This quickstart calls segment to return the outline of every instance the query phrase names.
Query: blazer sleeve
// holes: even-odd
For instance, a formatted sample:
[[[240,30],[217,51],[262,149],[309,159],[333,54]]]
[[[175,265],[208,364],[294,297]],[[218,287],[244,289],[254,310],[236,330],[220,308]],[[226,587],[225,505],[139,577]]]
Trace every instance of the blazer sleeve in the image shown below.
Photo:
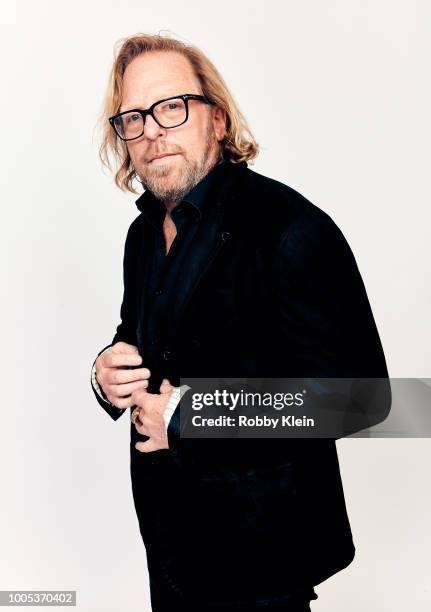
[[[321,408],[332,414],[333,424],[331,438],[338,439],[382,422],[389,414],[392,399],[388,372],[384,352],[365,287],[353,253],[340,228],[325,212],[312,206],[306,213],[298,217],[283,234],[276,254],[272,280],[282,336],[290,354],[294,356],[294,361],[289,364],[289,375],[303,379],[308,383],[308,401],[313,400],[317,415]]]
[[[385,357],[364,284],[353,254],[342,232],[328,215],[316,207],[312,207],[311,211],[303,213],[282,232],[270,259],[272,263],[266,270],[266,287],[278,328],[280,343],[288,350],[289,358],[286,362],[286,378],[306,378],[312,393],[315,379],[330,378],[351,378],[354,385],[357,380],[371,381],[358,386],[358,393],[354,396],[340,396],[330,387],[325,389],[320,383],[315,389],[314,400],[348,411],[353,405],[353,412],[346,424],[346,433],[329,437],[336,439],[362,428],[367,419],[368,399],[373,398],[373,411],[376,399],[373,379],[378,379],[377,413],[370,416],[373,424],[385,419],[390,410],[391,396]],[[169,445],[177,462],[201,461],[212,452],[225,452],[231,442],[247,443],[251,454],[259,454],[259,444],[271,453],[278,440],[271,440],[272,446],[264,439],[244,440],[181,439],[180,401],[168,427]]]
[[[383,350],[364,284],[352,251],[340,229],[328,215],[319,209],[319,213],[301,215],[283,234],[275,257],[271,280],[282,333],[296,362],[292,364],[292,375],[310,377],[387,377],[388,373]]]
[[[111,343],[103,348],[98,354],[92,365],[91,384],[92,389],[97,401],[113,420],[117,420],[128,408],[122,409],[118,408],[105,398],[103,393],[98,393],[94,374],[95,372],[95,362],[98,356],[105,350],[116,343],[122,341],[136,346],[136,301],[138,298],[137,274],[139,247],[140,247],[140,214],[132,223],[129,227],[125,242],[123,258],[123,296],[120,311],[120,322],[117,327],[115,334]]]
[[[116,329],[112,344],[122,341],[136,346],[137,342],[136,336],[137,322],[136,318],[137,314],[137,301],[139,298],[139,255],[141,247],[142,233],[141,214],[132,223],[129,228],[126,238],[123,259],[123,296],[120,311],[120,322]]]

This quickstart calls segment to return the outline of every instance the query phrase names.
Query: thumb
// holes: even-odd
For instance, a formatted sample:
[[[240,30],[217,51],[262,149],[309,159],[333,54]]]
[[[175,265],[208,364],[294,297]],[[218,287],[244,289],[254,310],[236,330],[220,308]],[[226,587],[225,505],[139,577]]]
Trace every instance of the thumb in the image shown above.
[[[169,393],[173,390],[173,386],[171,384],[168,379],[164,378],[160,386],[160,389],[159,389],[161,393]]]
[[[158,450],[159,448],[156,444],[152,438],[150,438],[150,439],[144,442],[139,442],[135,444],[135,447],[138,451],[143,452],[151,452],[155,450]]]

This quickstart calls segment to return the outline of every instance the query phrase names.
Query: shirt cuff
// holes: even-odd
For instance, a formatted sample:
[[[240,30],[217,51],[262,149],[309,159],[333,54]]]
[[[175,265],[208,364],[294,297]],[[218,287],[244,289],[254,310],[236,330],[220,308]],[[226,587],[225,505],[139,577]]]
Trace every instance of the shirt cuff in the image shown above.
[[[174,387],[169,400],[165,409],[163,416],[165,423],[166,431],[168,428],[168,426],[174,412],[179,403],[181,398],[184,394],[190,387],[186,385],[182,385],[181,387]]]

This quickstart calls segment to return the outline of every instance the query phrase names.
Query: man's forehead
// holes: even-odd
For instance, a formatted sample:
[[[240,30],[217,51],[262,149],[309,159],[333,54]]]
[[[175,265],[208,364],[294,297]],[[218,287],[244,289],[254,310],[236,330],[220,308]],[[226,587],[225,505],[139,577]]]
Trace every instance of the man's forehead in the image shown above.
[[[199,85],[191,67],[183,57],[174,57],[170,54],[159,55],[151,58],[136,58],[134,66],[128,66],[133,69],[128,74],[133,77],[129,80],[126,73],[123,87],[122,104],[119,112],[133,108],[147,108],[159,100],[187,93],[200,93]],[[151,59],[148,64],[147,59]],[[162,61],[166,58],[166,62]]]

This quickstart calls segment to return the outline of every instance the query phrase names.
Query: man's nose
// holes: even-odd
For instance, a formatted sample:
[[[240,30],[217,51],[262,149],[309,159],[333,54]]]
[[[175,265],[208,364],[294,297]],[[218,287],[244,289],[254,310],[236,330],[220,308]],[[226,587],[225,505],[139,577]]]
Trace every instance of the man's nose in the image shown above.
[[[162,128],[154,119],[151,115],[147,115],[145,120],[144,129],[144,136],[150,140],[154,140],[162,134],[165,135],[166,133],[166,128]]]

